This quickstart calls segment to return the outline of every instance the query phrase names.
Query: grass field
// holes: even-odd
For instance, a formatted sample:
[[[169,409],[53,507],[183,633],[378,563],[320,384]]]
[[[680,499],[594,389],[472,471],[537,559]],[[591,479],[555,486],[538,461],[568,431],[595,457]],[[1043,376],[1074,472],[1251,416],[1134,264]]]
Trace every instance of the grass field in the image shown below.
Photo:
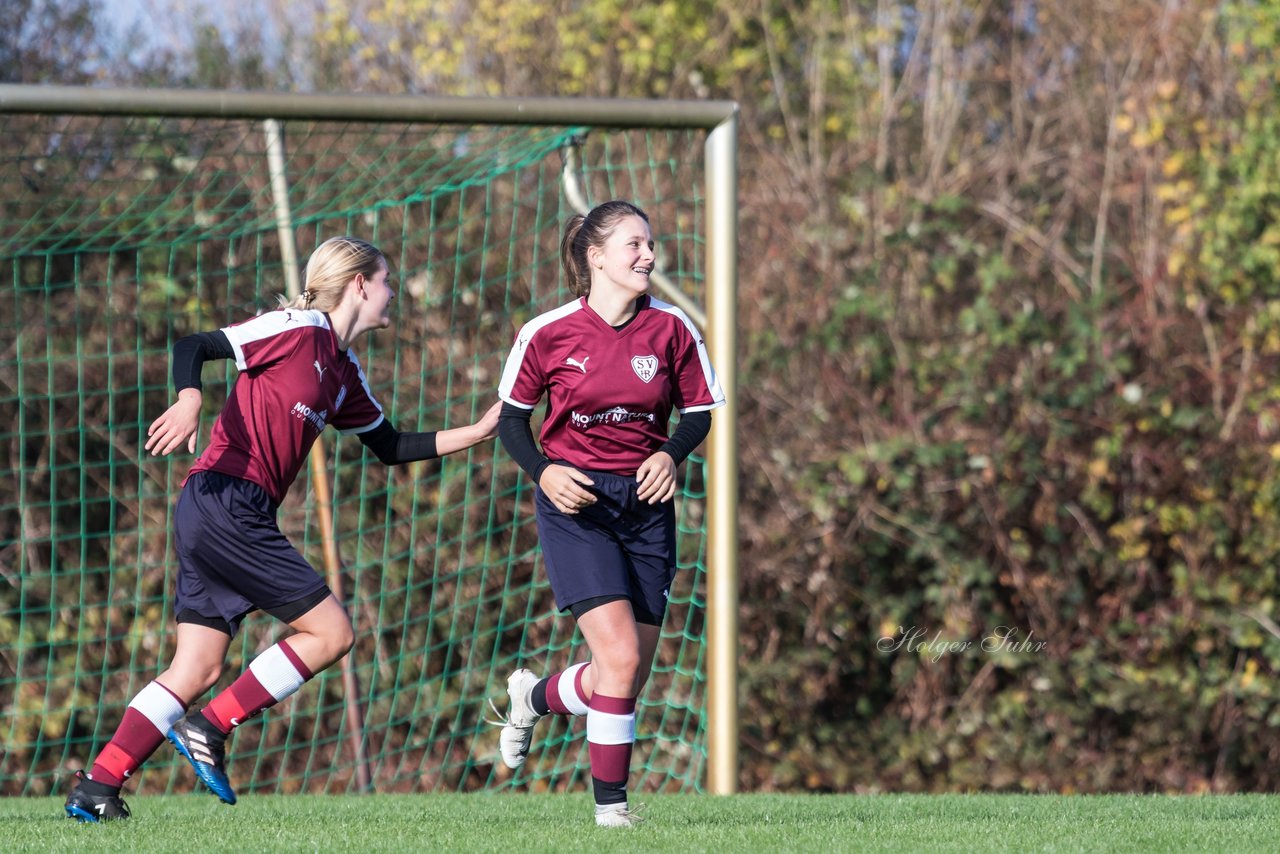
[[[867,796],[743,795],[728,797],[665,795],[645,797],[647,822],[637,829],[601,830],[592,826],[588,795],[497,795],[245,796],[237,806],[227,808],[206,794],[131,798],[132,821],[84,826],[63,818],[61,798],[0,798],[0,851],[44,851],[101,850],[140,852],[249,851],[389,852],[393,851],[504,852],[712,851],[739,854],[776,851],[819,852],[852,851],[914,852],[1139,851],[1268,851],[1280,846],[1280,795],[1190,796],[881,795]]]

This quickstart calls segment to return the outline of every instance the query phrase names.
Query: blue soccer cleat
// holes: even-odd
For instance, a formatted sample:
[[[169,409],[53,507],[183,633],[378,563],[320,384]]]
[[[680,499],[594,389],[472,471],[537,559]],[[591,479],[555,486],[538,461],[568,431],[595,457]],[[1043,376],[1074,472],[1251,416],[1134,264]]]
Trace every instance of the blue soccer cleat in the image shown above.
[[[237,798],[225,771],[225,736],[220,733],[212,733],[185,718],[176,723],[167,733],[167,737],[181,755],[191,763],[199,779],[224,803],[235,805]]]
[[[77,771],[75,775],[78,781],[69,796],[64,807],[67,817],[83,823],[96,823],[130,818],[131,814],[129,808],[119,795],[119,788],[100,783],[96,783],[87,777],[83,771]]]

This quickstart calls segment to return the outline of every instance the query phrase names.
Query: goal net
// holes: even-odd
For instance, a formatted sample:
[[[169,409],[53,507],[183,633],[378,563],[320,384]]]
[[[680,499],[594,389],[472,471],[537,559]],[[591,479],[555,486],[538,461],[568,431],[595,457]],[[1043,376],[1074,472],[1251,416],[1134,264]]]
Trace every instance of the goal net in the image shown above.
[[[0,144],[0,272],[5,278],[0,380],[0,794],[59,794],[108,741],[130,698],[166,665],[174,649],[172,507],[192,454],[152,457],[143,452],[147,427],[172,401],[169,348],[181,335],[218,328],[272,308],[287,286],[279,216],[263,123],[255,119],[68,114],[6,114]],[[484,722],[489,697],[505,708],[505,676],[519,665],[546,674],[587,656],[571,619],[556,612],[540,559],[528,480],[494,442],[439,461],[384,468],[357,440],[328,431],[325,440],[340,580],[358,634],[346,679],[337,665],[234,736],[228,770],[243,792],[356,792],[366,773],[376,791],[571,789],[590,785],[583,722],[551,718],[539,726],[528,765],[512,773],[497,758],[498,731]],[[300,264],[323,239],[344,233],[370,240],[386,252],[399,288],[391,325],[355,345],[374,392],[399,430],[439,429],[471,423],[493,402],[503,360],[521,322],[570,299],[558,263],[562,224],[579,206],[618,197],[637,201],[652,217],[662,272],[688,297],[701,303],[704,252],[703,131],[297,119],[282,121],[286,194]],[[677,508],[680,567],[652,680],[639,700],[633,788],[654,791],[700,789],[706,752],[704,461],[694,456],[681,469]],[[280,512],[281,528],[321,573],[325,571],[316,478],[305,468]],[[166,743],[134,778],[132,792],[189,791],[194,777]],[[268,617],[254,613],[233,643],[221,689],[257,654],[289,631]],[[236,371],[229,362],[206,365],[203,442]]]

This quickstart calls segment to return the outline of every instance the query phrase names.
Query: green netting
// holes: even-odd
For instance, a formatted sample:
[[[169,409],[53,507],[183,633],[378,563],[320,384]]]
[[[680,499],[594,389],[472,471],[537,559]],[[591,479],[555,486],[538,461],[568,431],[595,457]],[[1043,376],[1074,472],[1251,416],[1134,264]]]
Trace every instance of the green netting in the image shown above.
[[[110,737],[129,699],[159,672],[173,651],[171,509],[191,455],[155,458],[143,454],[146,427],[172,402],[168,348],[178,336],[224,325],[273,306],[285,287],[263,128],[255,121],[132,117],[6,115],[0,147],[0,273],[7,279],[0,374],[0,793],[33,795],[66,790],[68,775],[91,760]],[[505,677],[517,665],[548,673],[586,655],[570,619],[556,614],[539,558],[529,482],[495,445],[438,461],[388,469],[332,430],[326,434],[343,583],[357,631],[352,692],[335,666],[234,737],[228,761],[241,791],[351,791],[359,787],[347,698],[357,696],[366,721],[359,741],[378,791],[584,787],[589,778],[582,722],[545,721],[527,766],[514,776],[497,759],[497,729],[483,723],[489,697],[505,702]],[[344,232],[372,240],[386,251],[401,285],[394,326],[357,345],[372,387],[399,429],[435,429],[472,422],[495,398],[501,364],[519,323],[568,299],[556,254],[562,222],[571,214],[562,185],[563,146],[580,141],[578,178],[588,199],[635,198],[652,216],[662,267],[690,296],[701,293],[702,157],[700,132],[291,122],[284,125],[290,199],[301,260],[325,238]],[[703,463],[697,457],[684,466],[678,508],[681,566],[653,679],[639,702],[635,789],[697,789],[705,760],[703,647]],[[281,527],[323,572],[313,485],[306,469],[280,512]],[[142,794],[190,789],[193,776],[165,744],[130,784]],[[288,631],[266,616],[252,615],[233,645],[222,688],[256,655]],[[211,365],[205,372],[205,438],[227,387]]]

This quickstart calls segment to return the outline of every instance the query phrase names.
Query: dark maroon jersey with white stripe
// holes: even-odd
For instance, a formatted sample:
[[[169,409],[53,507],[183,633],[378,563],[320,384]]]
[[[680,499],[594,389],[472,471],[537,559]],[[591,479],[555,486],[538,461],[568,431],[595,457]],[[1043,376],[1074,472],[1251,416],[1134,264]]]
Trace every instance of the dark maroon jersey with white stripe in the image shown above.
[[[192,465],[191,472],[210,470],[246,479],[260,485],[278,503],[283,500],[316,438],[328,423],[345,433],[361,433],[376,427],[383,419],[382,409],[373,395],[355,354],[340,349],[327,315],[320,311],[286,309],[270,312],[223,329],[233,348],[239,375],[213,428],[209,445]]]
[[[724,395],[706,352],[702,337],[682,310],[646,295],[640,299],[637,315],[622,329],[611,328],[582,298],[534,318],[522,327],[504,367],[499,390],[501,400],[524,409],[533,409],[546,392],[549,405],[539,438],[544,455],[580,468],[630,475],[668,439],[668,422],[673,409],[683,413],[713,409],[724,404]]]

